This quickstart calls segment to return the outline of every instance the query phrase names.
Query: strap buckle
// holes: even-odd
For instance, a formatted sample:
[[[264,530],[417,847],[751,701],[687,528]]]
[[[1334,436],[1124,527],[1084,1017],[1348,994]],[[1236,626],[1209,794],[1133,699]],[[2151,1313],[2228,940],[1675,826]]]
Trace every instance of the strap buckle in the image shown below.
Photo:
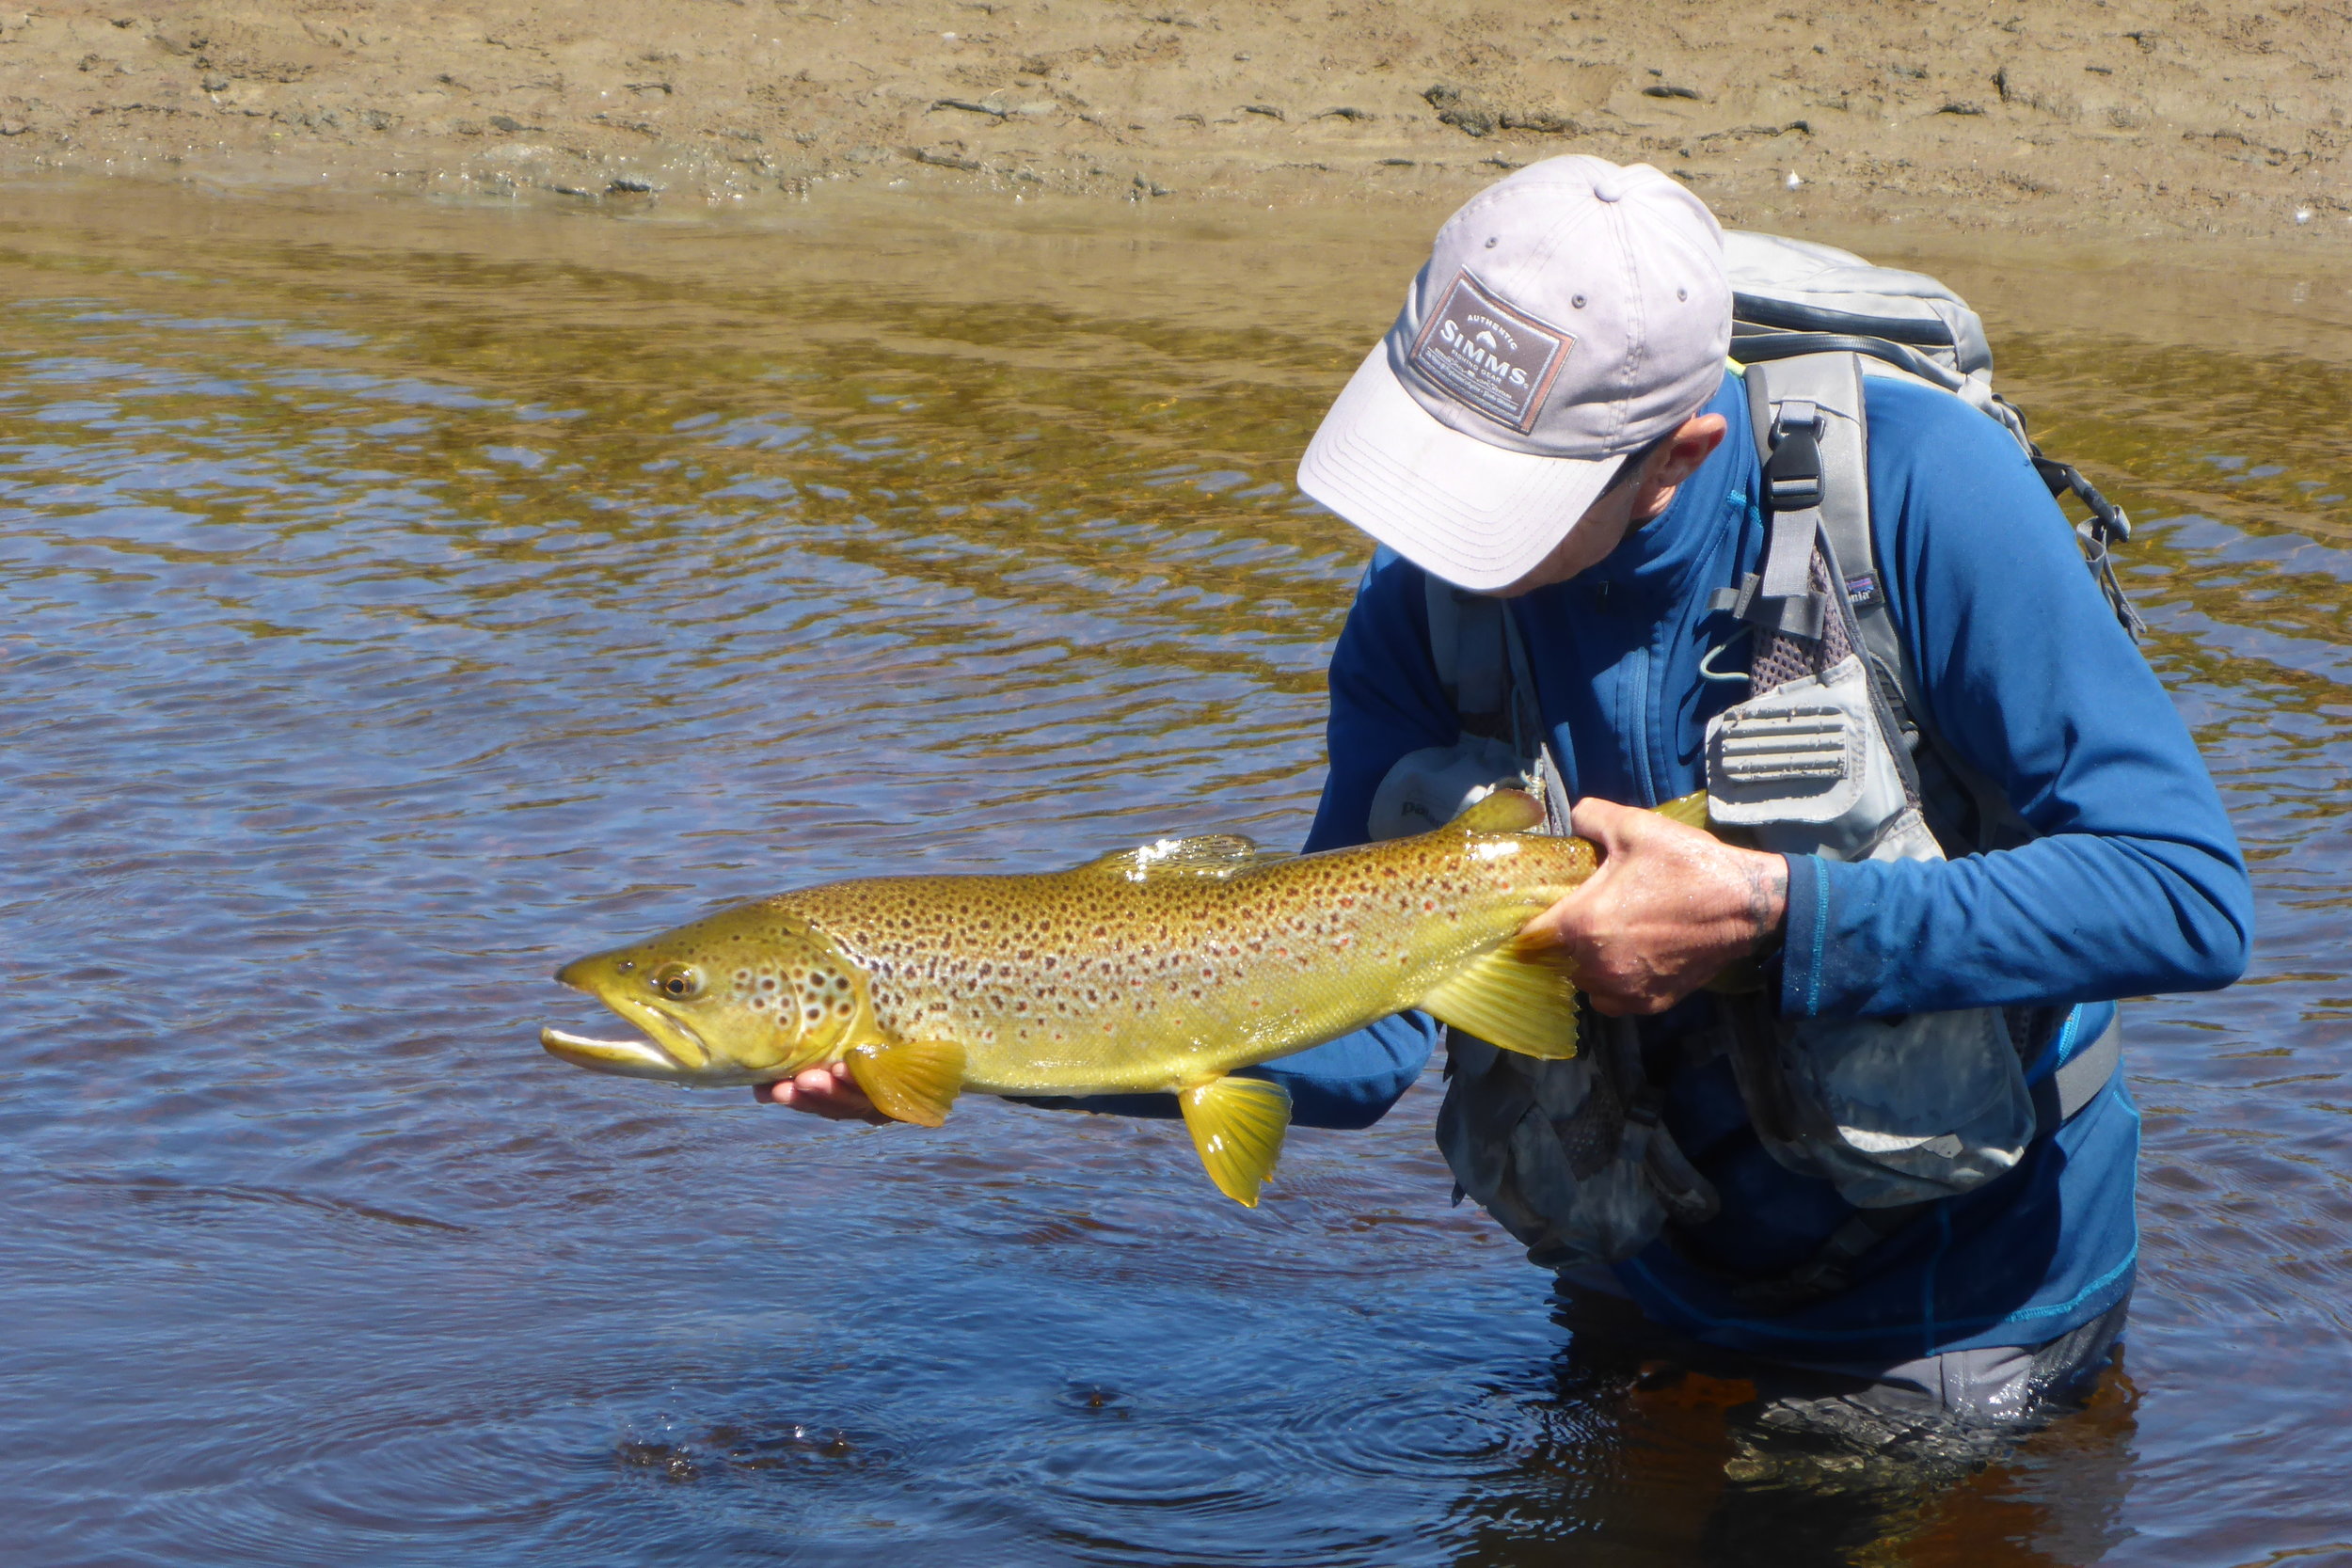
[[[1820,445],[1824,420],[1816,404],[1806,400],[1792,399],[1780,405],[1772,425],[1772,451],[1764,469],[1765,499],[1774,512],[1799,511],[1820,506],[1822,499],[1822,464]]]

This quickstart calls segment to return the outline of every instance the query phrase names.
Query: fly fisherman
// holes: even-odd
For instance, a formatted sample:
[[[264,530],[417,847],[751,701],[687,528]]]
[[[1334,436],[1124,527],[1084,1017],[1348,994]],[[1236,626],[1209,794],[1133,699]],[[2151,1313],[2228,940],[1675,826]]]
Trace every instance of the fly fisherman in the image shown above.
[[[1722,231],[1698,199],[1654,169],[1576,156],[1538,162],[1476,196],[1444,226],[1396,321],[1331,407],[1300,465],[1300,487],[1379,543],[1330,664],[1329,769],[1310,851],[1428,830],[1498,782],[1527,786],[1606,855],[1598,874],[1528,926],[1520,941],[1573,971],[1593,1012],[1575,1062],[1534,1062],[1454,1035],[1438,1137],[1458,1181],[1575,1292],[1625,1298],[1659,1330],[1797,1376],[1831,1423],[1999,1425],[2097,1370],[2121,1331],[2134,1279],[2137,1114],[2116,1067],[2116,998],[2228,985],[2246,963],[2251,896],[2233,832],[2185,726],[2116,617],[2019,440],[1956,395],[1899,375],[1806,381],[1791,365],[1726,372],[1734,307]],[[1356,1127],[1376,1120],[1420,1073],[1441,1031],[1410,1013],[1255,1070],[1288,1086],[1299,1123]],[[865,1109],[821,1071],[763,1094],[828,1115]],[[1642,810],[1706,788],[1717,837]]]

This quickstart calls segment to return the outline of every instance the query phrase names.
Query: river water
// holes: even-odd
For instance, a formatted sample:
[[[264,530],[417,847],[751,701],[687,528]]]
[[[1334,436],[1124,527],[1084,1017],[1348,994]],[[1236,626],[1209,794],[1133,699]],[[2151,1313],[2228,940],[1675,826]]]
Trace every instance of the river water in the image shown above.
[[[1434,1079],[1369,1133],[1298,1132],[1263,1208],[1215,1198],[1177,1129],[967,1101],[944,1131],[853,1128],[554,1066],[532,1032],[596,1013],[547,979],[557,961],[743,896],[860,872],[1046,867],[1178,831],[1301,834],[1320,779],[1321,666],[1365,549],[1289,480],[1313,420],[1391,309],[1433,222],[812,203],[791,221],[739,225],[20,185],[0,196],[0,763],[8,1016],[0,1054],[1,1561],[105,1564],[2015,1562],[2352,1561],[2351,1297],[2344,799],[2352,713],[2352,297],[2319,249],[2252,260],[1923,250],[1987,309],[2010,394],[2143,521],[2124,575],[2255,858],[2263,927],[2253,976],[2231,992],[2132,1006],[2129,1071],[2147,1117],[2142,1280],[2128,1349],[2090,1406],[1963,1481],[1731,1471],[1730,1386],[1640,1378],[1586,1352],[1508,1239],[1449,1194],[1429,1138]]]

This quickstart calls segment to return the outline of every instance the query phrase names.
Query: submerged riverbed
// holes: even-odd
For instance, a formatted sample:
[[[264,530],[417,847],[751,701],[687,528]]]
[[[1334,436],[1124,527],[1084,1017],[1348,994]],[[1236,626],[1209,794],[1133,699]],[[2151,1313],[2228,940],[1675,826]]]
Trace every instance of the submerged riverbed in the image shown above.
[[[546,978],[558,961],[749,895],[855,873],[1044,868],[1180,831],[1299,837],[1320,780],[1321,672],[1365,546],[1291,485],[1295,456],[1422,254],[1414,231],[866,203],[766,229],[22,185],[0,194],[0,780],[8,1023],[0,1044],[5,1557],[34,1563],[1096,1563],[2271,1562],[2352,1555],[2344,1387],[2352,1386],[2345,761],[2352,720],[2352,297],[2321,274],[2020,253],[1925,256],[1987,312],[2007,390],[2142,523],[2123,579],[2153,629],[2146,647],[2197,729],[2255,863],[2262,925],[2254,975],[2232,992],[2131,1006],[2127,1067],[2147,1119],[2142,1276],[2128,1349],[2090,1406],[1958,1485],[1877,1476],[1756,1479],[1704,1378],[1653,1386],[1581,1347],[1534,1269],[1450,1186],[1429,1139],[1435,1076],[1369,1133],[1298,1132],[1259,1211],[1216,1198],[1179,1129],[966,1101],[944,1131],[850,1128],[552,1065],[532,1030],[596,1015]]]

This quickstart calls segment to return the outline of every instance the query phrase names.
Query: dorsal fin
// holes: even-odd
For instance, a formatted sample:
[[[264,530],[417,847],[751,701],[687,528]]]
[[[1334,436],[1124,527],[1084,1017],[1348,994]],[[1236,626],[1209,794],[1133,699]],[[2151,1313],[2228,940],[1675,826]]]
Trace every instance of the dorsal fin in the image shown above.
[[[1497,787],[1462,811],[1448,824],[1449,828],[1476,832],[1522,832],[1540,825],[1545,816],[1544,807],[1533,797],[1519,790]]]
[[[1269,850],[1245,835],[1209,834],[1179,839],[1162,839],[1152,845],[1114,852],[1087,863],[1077,869],[1137,881],[1172,877],[1221,879],[1255,865],[1289,858],[1284,852]]]

